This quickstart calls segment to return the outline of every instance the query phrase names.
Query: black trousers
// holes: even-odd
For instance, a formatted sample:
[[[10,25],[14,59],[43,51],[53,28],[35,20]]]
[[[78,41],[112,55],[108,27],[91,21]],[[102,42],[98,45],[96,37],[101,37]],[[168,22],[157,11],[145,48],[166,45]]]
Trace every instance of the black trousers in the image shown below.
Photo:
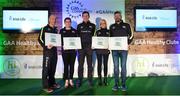
[[[104,77],[107,77],[108,67],[108,60],[109,54],[97,54],[98,68],[97,66],[98,70],[98,77],[102,77],[101,72],[102,74],[102,63],[103,63],[104,69]],[[103,61],[103,62],[102,62],[102,61]]]
[[[43,88],[48,88],[52,87],[55,83],[55,74],[57,62],[57,56],[58,58],[57,54],[57,50],[44,50],[43,55],[43,62],[42,77],[42,82]]]
[[[68,53],[64,52],[63,51],[62,56],[64,64],[64,76],[63,76],[65,80],[72,79],[73,79],[74,71],[74,67],[76,56],[76,51],[72,52],[66,52]]]
[[[79,63],[78,70],[78,78],[81,82],[83,78],[84,69],[84,65],[85,57],[87,57],[88,72],[88,77],[89,81],[92,81],[93,72],[92,59],[92,51],[91,47],[88,47],[84,48],[80,50],[79,51],[79,55],[78,59]]]

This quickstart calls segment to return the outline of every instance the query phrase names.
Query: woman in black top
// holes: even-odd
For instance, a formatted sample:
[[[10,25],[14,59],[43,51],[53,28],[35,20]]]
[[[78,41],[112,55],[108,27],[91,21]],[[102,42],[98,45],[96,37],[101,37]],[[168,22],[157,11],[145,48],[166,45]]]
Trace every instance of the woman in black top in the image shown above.
[[[110,53],[108,49],[96,49],[97,58],[98,64],[98,73],[99,83],[100,87],[104,82],[104,85],[107,85],[107,77],[108,65],[108,61],[109,53]],[[107,28],[107,24],[105,19],[102,19],[100,22],[100,28],[101,29],[97,30],[96,35],[99,37],[109,37],[109,30]],[[102,72],[102,62],[104,66],[104,81],[102,81],[102,77],[101,72],[102,74],[101,70]]]
[[[77,31],[73,28],[71,26],[71,20],[70,18],[66,18],[64,19],[65,27],[60,30],[60,32],[62,40],[62,56],[64,64],[64,76],[63,76],[65,80],[65,88],[68,88],[70,84],[70,87],[73,87],[74,85],[73,81],[74,67],[76,56],[76,50],[64,50],[63,47],[64,43],[63,38],[66,37],[77,37]]]

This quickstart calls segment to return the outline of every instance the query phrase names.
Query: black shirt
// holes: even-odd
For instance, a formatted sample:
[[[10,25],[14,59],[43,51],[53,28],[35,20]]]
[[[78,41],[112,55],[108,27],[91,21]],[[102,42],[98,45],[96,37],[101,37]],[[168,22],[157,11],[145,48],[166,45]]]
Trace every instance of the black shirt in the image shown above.
[[[39,35],[38,40],[40,44],[43,48],[43,49],[48,50],[55,50],[56,52],[57,48],[56,47],[52,47],[52,49],[48,49],[46,45],[45,47],[45,33],[52,33],[57,34],[58,32],[58,31],[57,27],[53,27],[49,26],[49,25],[48,23],[45,27],[41,28],[41,31]]]
[[[130,25],[128,23],[124,23],[122,20],[119,24],[117,23],[112,24],[110,27],[110,36],[112,37],[116,37],[127,36],[128,38],[128,43],[131,43],[132,39],[131,41],[132,38],[129,38],[133,36],[133,34],[131,30]]]
[[[64,43],[63,38],[66,37],[77,37],[78,35],[77,30],[72,27],[71,28],[70,30],[66,30],[65,26],[64,29],[63,27],[60,31],[61,37],[61,42],[63,43],[61,43],[63,47]],[[64,50],[62,47],[62,51],[67,52],[71,52],[76,50]]]
[[[95,24],[94,24],[89,21],[88,22],[84,23],[86,22],[83,22],[79,24],[78,23],[77,29],[79,37],[80,35],[82,46],[82,48],[91,47],[92,39],[93,34],[94,36],[95,28]]]
[[[105,29],[101,29],[96,31],[96,36],[101,37],[109,37],[110,33],[109,35],[109,31],[106,27]],[[107,49],[96,49],[96,53],[99,54],[109,54],[109,50]]]

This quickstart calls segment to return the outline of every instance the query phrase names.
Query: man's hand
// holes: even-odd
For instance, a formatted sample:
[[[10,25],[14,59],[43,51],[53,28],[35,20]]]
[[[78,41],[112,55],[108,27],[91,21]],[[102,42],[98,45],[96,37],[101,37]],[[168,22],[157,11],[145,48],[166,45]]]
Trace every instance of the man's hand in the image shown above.
[[[50,49],[54,46],[51,44],[50,44],[46,47],[49,49]]]

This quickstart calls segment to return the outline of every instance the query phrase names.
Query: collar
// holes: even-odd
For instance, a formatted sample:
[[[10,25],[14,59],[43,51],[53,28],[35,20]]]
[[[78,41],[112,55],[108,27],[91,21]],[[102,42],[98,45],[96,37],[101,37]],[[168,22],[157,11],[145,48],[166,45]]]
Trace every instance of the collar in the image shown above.
[[[57,28],[54,26],[55,27],[51,27],[48,23],[47,25],[48,27],[52,29]]]
[[[64,29],[65,30],[67,30],[65,26]],[[72,30],[72,27],[70,27],[70,30]]]
[[[119,25],[124,23],[122,19],[119,23],[117,22],[114,23],[118,25]]]
[[[84,22],[83,20],[83,24],[89,24],[90,22],[91,21]]]

